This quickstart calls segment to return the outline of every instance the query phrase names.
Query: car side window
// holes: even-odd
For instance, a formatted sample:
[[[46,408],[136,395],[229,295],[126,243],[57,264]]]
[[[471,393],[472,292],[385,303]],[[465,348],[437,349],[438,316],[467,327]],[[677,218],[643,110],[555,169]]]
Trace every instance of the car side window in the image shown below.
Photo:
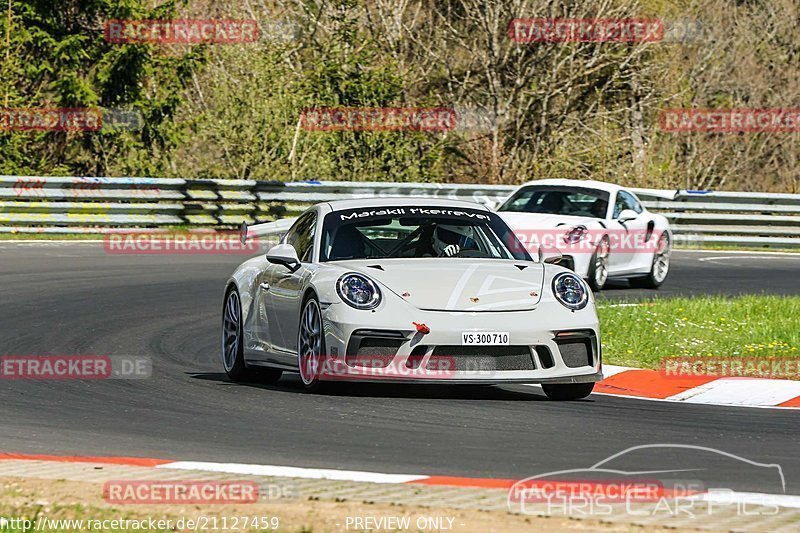
[[[286,235],[284,242],[293,246],[297,252],[298,257],[301,262],[310,262],[312,257],[314,239],[316,224],[316,213],[312,212],[303,215],[297,220]]]
[[[614,219],[618,218],[620,214],[623,210],[628,209],[635,211],[637,213],[643,213],[643,208],[634,196],[625,191],[618,191],[613,215]]]
[[[533,190],[522,190],[514,197],[507,201],[501,210],[522,211],[531,203],[534,192]]]

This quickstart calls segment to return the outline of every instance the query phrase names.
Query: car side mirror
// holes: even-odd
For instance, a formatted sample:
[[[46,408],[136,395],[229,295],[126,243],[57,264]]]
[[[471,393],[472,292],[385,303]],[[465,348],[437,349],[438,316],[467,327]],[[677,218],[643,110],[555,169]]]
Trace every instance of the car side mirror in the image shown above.
[[[639,214],[634,211],[635,210],[629,209],[625,209],[620,212],[617,218],[618,221],[622,223],[638,218]]]
[[[269,250],[266,255],[268,262],[282,265],[293,271],[299,267],[300,263],[295,248],[290,244],[278,244]]]
[[[538,250],[538,262],[540,263],[559,264],[563,257],[563,254],[559,250],[554,248],[544,249],[540,246]]]

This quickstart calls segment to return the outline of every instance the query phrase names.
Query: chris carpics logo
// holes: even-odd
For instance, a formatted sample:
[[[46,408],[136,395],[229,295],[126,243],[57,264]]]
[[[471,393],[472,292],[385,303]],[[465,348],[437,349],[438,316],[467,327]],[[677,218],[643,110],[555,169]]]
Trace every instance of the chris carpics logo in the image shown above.
[[[779,464],[761,463],[714,448],[677,444],[651,444],[628,448],[589,467],[543,473],[519,481],[510,488],[507,501],[510,512],[524,514],[576,516],[599,516],[619,514],[644,516],[700,518],[722,513],[735,516],[769,516],[779,514],[781,506],[790,506],[798,498],[786,495],[786,485],[782,468]]]

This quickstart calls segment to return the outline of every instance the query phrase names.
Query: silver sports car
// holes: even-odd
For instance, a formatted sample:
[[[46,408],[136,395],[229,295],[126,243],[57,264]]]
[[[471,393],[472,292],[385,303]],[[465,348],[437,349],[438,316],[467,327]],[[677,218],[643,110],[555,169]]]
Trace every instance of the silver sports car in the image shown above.
[[[591,291],[578,275],[549,261],[540,253],[534,261],[500,216],[477,204],[432,199],[382,198],[322,203],[310,208],[295,221],[276,247],[239,265],[226,284],[223,309],[222,357],[226,374],[235,381],[255,378],[276,382],[284,371],[298,372],[306,389],[314,392],[332,381],[367,381],[430,383],[539,383],[551,399],[575,399],[587,396],[602,376],[598,320]],[[275,223],[245,227],[245,235],[258,236],[275,230]]]

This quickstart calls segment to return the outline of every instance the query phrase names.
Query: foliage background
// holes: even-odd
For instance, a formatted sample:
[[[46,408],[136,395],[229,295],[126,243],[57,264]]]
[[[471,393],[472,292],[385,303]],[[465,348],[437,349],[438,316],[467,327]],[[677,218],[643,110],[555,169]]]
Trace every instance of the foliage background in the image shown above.
[[[595,178],[633,186],[800,192],[798,133],[678,134],[659,131],[661,108],[800,107],[800,14],[795,0],[603,0],[596,2],[562,0],[63,0],[11,0],[10,40],[6,44],[6,16],[0,23],[0,101],[4,107],[104,107],[139,111],[145,120],[136,131],[68,132],[0,132],[0,173],[28,175],[119,175],[297,180],[322,179],[512,183],[547,177]],[[470,126],[443,133],[397,132],[309,132],[298,129],[299,112],[306,106],[428,106],[452,106],[474,118]],[[508,21],[518,17],[605,18],[661,18],[668,29],[663,42],[643,44],[607,43],[516,44],[508,37]],[[227,45],[110,44],[102,37],[105,20],[123,19],[242,18],[258,20],[262,36],[258,43]]]

